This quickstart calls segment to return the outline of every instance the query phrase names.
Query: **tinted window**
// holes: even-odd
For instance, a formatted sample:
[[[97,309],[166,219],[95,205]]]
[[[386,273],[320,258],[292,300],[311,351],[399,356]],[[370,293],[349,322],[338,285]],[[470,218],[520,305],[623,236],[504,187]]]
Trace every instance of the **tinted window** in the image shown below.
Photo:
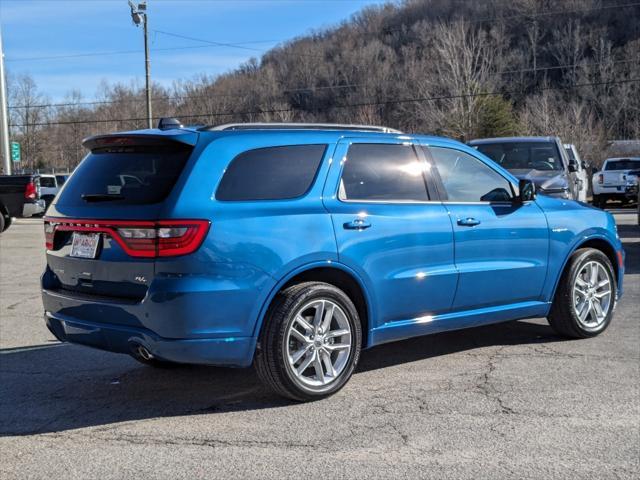
[[[349,149],[342,175],[340,186],[340,199],[346,200],[415,201],[424,201],[428,200],[424,177],[424,162],[418,159],[412,147],[404,145],[376,144],[354,144]]]
[[[486,155],[507,170],[563,170],[564,168],[557,146],[554,142],[498,142],[475,145],[474,148]]]
[[[56,179],[59,186],[62,186],[65,182],[67,178],[67,176],[65,175],[56,175]]]
[[[326,145],[296,145],[264,148],[247,151],[234,158],[227,169],[216,192],[216,199],[226,201],[259,200],[275,200],[296,198],[305,194],[310,188],[325,152]]]
[[[512,201],[512,191],[511,184],[501,175],[479,160],[463,152],[451,149],[431,147],[430,151],[437,169],[439,173],[449,201],[462,202],[495,201]]]
[[[56,188],[56,182],[54,177],[42,177],[41,175],[40,180],[40,185],[41,187],[52,188]]]
[[[79,165],[75,174],[70,178],[58,201],[58,205],[85,205],[144,204],[158,203],[165,199],[175,184],[192,149],[164,146],[160,149],[156,147],[123,147],[104,149],[90,153]]]
[[[612,170],[623,170],[640,169],[640,160],[624,159],[620,159],[622,160],[608,161],[605,167],[605,171]]]

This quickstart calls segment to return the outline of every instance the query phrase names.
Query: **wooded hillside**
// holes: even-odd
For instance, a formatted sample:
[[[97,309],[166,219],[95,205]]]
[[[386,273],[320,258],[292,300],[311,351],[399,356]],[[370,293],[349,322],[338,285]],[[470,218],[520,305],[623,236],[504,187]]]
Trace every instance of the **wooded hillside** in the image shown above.
[[[339,26],[290,41],[218,78],[208,75],[174,84],[173,88],[154,87],[153,116],[176,116],[189,124],[217,124],[235,121],[311,121],[382,124],[409,132],[435,133],[463,140],[479,137],[507,135],[559,135],[567,142],[576,143],[586,157],[597,163],[608,140],[640,138],[640,3],[629,0],[412,0],[364,10]],[[27,167],[74,167],[84,154],[79,140],[91,134],[145,127],[144,92],[129,85],[105,84],[97,94],[101,104],[84,104],[78,93],[70,92],[64,106],[46,106],[49,102],[29,77],[10,78],[11,121],[15,139],[22,142]]]

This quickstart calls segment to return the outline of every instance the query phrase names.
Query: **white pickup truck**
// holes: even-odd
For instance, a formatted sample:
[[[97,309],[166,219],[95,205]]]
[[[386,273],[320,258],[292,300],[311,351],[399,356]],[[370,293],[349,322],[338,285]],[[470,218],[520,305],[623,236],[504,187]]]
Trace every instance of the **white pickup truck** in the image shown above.
[[[633,202],[638,197],[638,178],[640,175],[640,157],[634,157],[630,158],[610,158],[605,161],[601,171],[594,173],[592,180],[593,192],[593,205],[603,208],[608,200],[620,200],[625,204]]]

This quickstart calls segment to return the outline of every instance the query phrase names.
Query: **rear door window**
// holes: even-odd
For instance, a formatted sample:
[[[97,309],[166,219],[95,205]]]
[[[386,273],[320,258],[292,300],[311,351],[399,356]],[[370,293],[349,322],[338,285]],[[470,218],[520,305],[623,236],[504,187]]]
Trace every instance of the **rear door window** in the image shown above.
[[[168,196],[183,169],[191,151],[191,147],[173,146],[165,146],[160,147],[150,146],[142,146],[107,148],[92,151],[81,163],[74,174],[69,179],[57,203],[64,206],[95,205],[109,205],[118,204],[123,205],[152,204],[161,202]]]
[[[429,200],[424,177],[426,165],[423,161],[419,159],[411,145],[387,144],[354,144],[349,148],[340,183],[339,199],[350,201],[371,201],[398,202],[425,201]]]
[[[327,145],[322,144],[298,145],[269,147],[251,150],[242,153],[233,159],[225,172],[216,192],[216,199],[223,201],[274,200],[292,199],[303,196],[311,187],[325,152]]]

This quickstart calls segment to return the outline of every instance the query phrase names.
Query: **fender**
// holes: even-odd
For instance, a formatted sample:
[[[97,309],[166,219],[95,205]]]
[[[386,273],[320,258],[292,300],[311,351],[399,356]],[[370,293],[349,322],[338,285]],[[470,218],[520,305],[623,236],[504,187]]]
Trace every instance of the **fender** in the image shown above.
[[[263,303],[256,321],[253,334],[254,350],[268,309],[276,295],[289,280],[306,271],[316,268],[334,268],[342,271],[353,277],[359,285],[363,293],[369,314],[369,326],[372,326],[372,307],[373,303],[370,297],[370,292],[362,278],[352,269],[344,264],[333,260],[331,261],[317,261],[301,265],[290,271],[277,282],[270,291]],[[369,331],[363,333],[365,336],[365,348],[369,343]]]
[[[544,292],[551,294],[546,298],[549,303],[553,302],[558,285],[563,272],[564,272],[568,262],[573,253],[583,246],[586,243],[593,240],[598,240],[606,242],[611,247],[614,252],[619,252],[622,248],[614,244],[608,236],[599,232],[592,232],[594,233],[584,234],[576,237],[576,238],[569,248],[567,253],[564,258],[561,266],[555,275],[551,289]],[[618,265],[618,275],[615,282],[620,286],[621,285],[620,278],[624,273],[624,266]]]

